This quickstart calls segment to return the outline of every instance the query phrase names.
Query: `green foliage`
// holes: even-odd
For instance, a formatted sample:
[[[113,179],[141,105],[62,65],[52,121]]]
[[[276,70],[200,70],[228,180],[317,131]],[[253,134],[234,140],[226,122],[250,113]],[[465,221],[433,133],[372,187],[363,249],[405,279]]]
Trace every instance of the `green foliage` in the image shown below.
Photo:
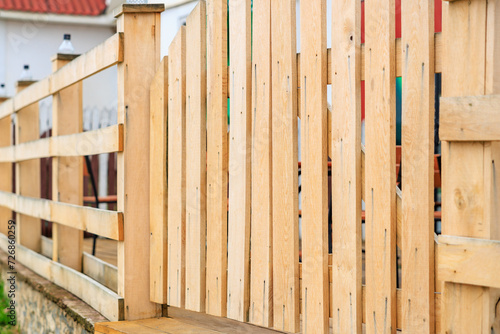
[[[17,333],[17,332],[14,327],[8,324],[11,319],[10,320],[7,316],[6,309],[9,305],[10,302],[5,293],[4,288],[4,284],[5,284],[3,280],[0,280],[0,334],[8,334]]]

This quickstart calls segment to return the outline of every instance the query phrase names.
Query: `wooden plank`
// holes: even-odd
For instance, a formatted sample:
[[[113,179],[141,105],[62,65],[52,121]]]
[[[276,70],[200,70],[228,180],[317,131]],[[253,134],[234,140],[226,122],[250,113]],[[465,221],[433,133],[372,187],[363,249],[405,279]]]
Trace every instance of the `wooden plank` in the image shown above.
[[[186,57],[189,64],[186,68],[186,160],[190,163],[186,165],[186,245],[190,245],[186,249],[186,308],[194,311],[205,312],[206,280],[206,182],[206,112],[207,108],[206,99],[207,86],[206,69],[206,2],[199,2],[187,19],[186,36]]]
[[[167,220],[168,230],[167,234],[168,244],[168,287],[167,300],[169,305],[180,307],[185,307],[185,289],[186,215],[186,46],[185,27],[181,27],[169,47],[168,94],[168,172],[168,216]]]
[[[395,88],[395,29],[394,0],[386,1],[369,1],[365,4],[366,14],[366,83],[366,187],[365,191],[366,215],[366,267],[366,310],[367,316],[366,333],[395,333],[396,329],[396,197],[395,189],[396,176],[394,167],[396,163],[395,132],[396,127]]]
[[[65,66],[58,69],[50,78],[50,92],[53,94],[71,85],[89,77],[118,63],[123,61],[123,40],[124,36],[123,33],[118,32],[105,41],[69,63]]]
[[[0,206],[8,207],[19,214],[29,216],[38,219],[42,219],[96,234],[115,240],[123,240],[123,214],[120,212],[104,210],[47,200],[22,196],[8,192],[0,191]],[[37,231],[29,231],[34,235]]]
[[[249,305],[249,284],[250,276],[249,269],[250,253],[250,220],[251,154],[251,101],[252,91],[251,76],[252,72],[251,65],[251,0],[229,1],[230,39],[230,73],[231,79],[230,122],[229,161],[229,178],[228,249],[228,284],[227,317],[241,321],[247,321]]]
[[[53,261],[17,243],[16,248],[16,260],[37,274],[65,289],[81,299],[99,312],[107,318],[114,321],[123,320],[123,298],[119,296],[114,292],[83,274],[61,264]],[[6,252],[9,244],[9,239],[4,235],[0,235],[0,249]]]
[[[271,97],[271,0],[253,0],[253,31],[254,39],[259,42],[253,44],[252,103],[253,116],[252,121],[252,177],[251,212],[251,234],[252,250],[251,254],[250,305],[249,321],[254,324],[269,327],[273,327],[273,295],[271,290],[273,286],[272,199],[272,134],[271,124],[272,120]]]
[[[6,149],[3,147],[9,147],[12,143],[12,126],[10,117],[0,119],[0,159],[3,158],[4,154],[2,151]],[[8,192],[12,191],[12,164],[7,162],[3,162],[0,160],[0,175],[3,175],[0,179],[0,191],[4,191]],[[7,208],[2,207],[0,210],[0,222],[2,222],[0,225],[0,233],[7,235],[8,227],[7,221],[13,218],[13,214],[11,210]],[[0,98],[0,102],[1,100],[4,98]]]
[[[500,140],[500,95],[485,95],[481,96],[453,97],[444,97],[440,99],[440,136],[441,140],[452,141],[496,141]]]
[[[168,204],[167,181],[167,125],[168,85],[168,58],[164,57],[155,76],[151,85],[151,89],[150,146],[150,240],[150,301],[160,304],[166,304],[168,287],[167,276],[168,261],[167,232]]]
[[[346,333],[350,331],[361,333],[362,313],[362,296],[361,292],[362,276],[362,251],[361,206],[362,181],[361,166],[361,8],[361,2],[345,0],[332,3],[332,45],[338,45],[332,51],[332,70],[330,74],[333,86],[332,93],[332,115],[331,119],[332,137],[331,141],[332,149],[332,214],[332,243],[332,250],[334,255],[332,261],[332,288],[331,293],[332,303],[331,307],[334,333]]]
[[[123,61],[123,34],[117,33],[101,44],[97,46],[59,70],[55,73],[32,85],[31,87],[0,105],[0,119],[5,117],[44,98],[97,73],[122,61]]]
[[[224,317],[227,312],[227,208],[228,160],[227,153],[228,149],[227,134],[227,0],[207,0],[207,7],[207,244],[206,313]]]
[[[283,333],[280,331],[249,324],[226,318],[216,317],[206,314],[194,312],[183,309],[168,306],[167,312],[171,318],[172,317],[184,323],[203,326],[205,328],[224,333],[235,333],[262,334]]]
[[[83,84],[79,82],[60,91],[53,95],[52,104],[52,117],[53,123],[52,132],[52,136],[67,135],[83,132],[83,105],[82,90]],[[52,198],[56,201],[78,205],[83,205],[83,159],[80,157],[54,157],[52,160]],[[53,224],[52,231],[53,248],[52,257],[53,260],[78,271],[82,271],[83,235],[83,231],[70,227]],[[58,70],[71,61],[57,55],[52,60],[52,68],[53,72]]]
[[[298,200],[298,166],[297,111],[297,75],[296,52],[296,2],[291,0],[273,0],[271,4],[272,81],[272,133],[273,143],[272,147],[273,167],[272,177],[273,203],[273,306],[274,328],[295,333],[300,330],[299,313],[299,292],[298,265],[299,261]]]
[[[17,163],[15,166],[15,174],[16,178],[15,182],[17,195],[28,196],[37,198],[40,197],[40,160],[32,160]],[[39,124],[38,120],[39,116],[38,104],[35,103],[19,110],[16,116],[15,125],[15,145],[34,140],[39,139]],[[16,221],[17,225],[16,242],[25,246],[37,252],[41,251],[41,222],[39,218],[25,216],[16,212]],[[17,91],[19,97],[19,92],[30,90],[29,86],[34,82],[18,82]]]
[[[498,219],[493,216],[498,205],[498,199],[494,197],[496,183],[492,176],[500,172],[493,161],[499,152],[497,145],[487,142],[442,142],[443,181],[442,185],[443,207],[442,234],[489,239],[499,239],[500,235],[495,223]],[[487,37],[487,21],[496,19],[488,17],[488,7],[495,4],[482,1],[462,2],[448,2],[443,8],[443,29],[445,66],[443,70],[443,97],[450,97],[491,94],[498,93],[488,89],[488,71],[495,70],[486,64]],[[499,291],[482,287],[449,283],[445,283],[443,291],[442,330],[455,333],[490,332],[492,327],[498,327],[499,323],[495,318],[496,302],[500,296]]]
[[[160,13],[164,11],[165,9],[165,5],[163,4],[128,4],[126,3],[115,9],[113,13],[115,17],[117,17],[125,13]]]
[[[115,124],[105,128],[74,134],[57,136],[35,140],[13,146],[5,147],[0,148],[0,162],[17,162],[48,157],[75,157],[115,152],[121,152],[123,149],[123,124]]]
[[[403,217],[401,233],[402,237],[402,293],[403,331],[413,333],[434,333],[435,324],[434,317],[434,155],[434,101],[435,97],[434,76],[434,0],[427,0],[419,3],[409,0],[403,0],[402,5],[402,29],[403,79],[402,103],[403,109],[402,140],[402,178],[404,186],[402,200]]]
[[[150,270],[149,266],[150,246],[150,193],[149,184],[150,174],[150,86],[160,62],[160,44],[161,18],[158,10],[163,6],[150,6],[151,12],[135,13],[123,13],[117,17],[117,30],[124,33],[124,60],[117,65],[118,77],[118,112],[117,122],[124,124],[125,143],[123,152],[117,154],[117,210],[124,213],[124,234],[127,236],[124,241],[118,243],[118,294],[125,298],[125,319],[131,320],[161,315],[161,306],[150,301]]]
[[[500,242],[487,240],[461,237],[447,236],[441,235],[438,239],[438,250],[437,254],[438,268],[438,275],[442,281],[482,286],[500,288]]]
[[[328,244],[328,195],[327,132],[327,82],[326,73],[327,59],[326,44],[327,40],[326,15],[326,0],[311,0],[301,3],[301,46],[302,50],[301,65],[302,70],[300,79],[302,90],[301,152],[302,156],[301,180],[302,188],[302,253],[303,275],[302,289],[303,303],[303,333],[328,333],[329,325]]]
[[[117,284],[118,268],[88,253],[83,252],[83,273],[103,285],[115,292],[117,291]]]

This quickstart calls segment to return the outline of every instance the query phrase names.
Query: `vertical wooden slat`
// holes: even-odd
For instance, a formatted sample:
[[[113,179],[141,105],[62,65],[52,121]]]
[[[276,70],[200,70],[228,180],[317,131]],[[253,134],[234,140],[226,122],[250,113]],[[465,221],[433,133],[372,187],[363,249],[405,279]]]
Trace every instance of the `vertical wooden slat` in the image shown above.
[[[443,215],[442,230],[443,234],[490,239],[500,239],[497,214],[498,198],[494,195],[499,183],[494,176],[500,172],[495,161],[499,154],[498,144],[489,142],[442,142],[443,179]],[[486,2],[485,0],[447,2],[443,3],[443,32],[444,42],[443,97],[491,94],[495,92],[494,73],[498,73],[499,64],[494,56],[499,37],[494,37],[495,26],[499,25],[494,8],[498,6],[498,1]],[[442,300],[442,331],[457,333],[489,333],[499,327],[499,320],[495,318],[496,303],[500,295],[499,290],[482,287],[445,283]]]
[[[182,25],[169,47],[168,82],[168,187],[168,216],[167,220],[168,230],[167,234],[168,244],[168,304],[177,307],[185,307],[185,241],[186,224],[185,226],[186,212],[185,208],[186,192],[186,97],[186,48],[185,27]]]
[[[273,236],[272,231],[272,144],[271,123],[272,119],[271,100],[271,0],[253,0],[253,39],[259,42],[253,43],[252,90],[252,155],[251,242],[252,246],[251,259],[250,304],[250,321],[255,324],[268,327],[273,326],[273,294],[271,289],[273,285],[273,264],[272,257],[273,247],[272,240]]]
[[[83,205],[83,157],[52,157],[52,200],[79,205]],[[65,135],[82,132],[83,128],[82,82],[79,82],[53,95],[52,106],[53,121],[52,136],[56,136]],[[82,271],[83,241],[83,231],[73,228],[57,224],[53,224],[52,236],[53,242],[53,260],[57,261],[78,271]],[[54,72],[68,63],[77,56],[75,55],[64,55],[56,54],[52,60],[52,71]]]
[[[337,46],[332,49],[332,71],[330,72],[332,85],[332,117],[331,121],[332,137],[332,273],[331,309],[334,333],[346,333],[351,331],[361,334],[362,314],[362,258],[361,201],[362,184],[361,179],[361,1],[345,0],[343,1],[334,1],[332,7],[332,45]]]
[[[272,81],[272,108],[273,112],[272,123],[272,133],[273,143],[272,147],[273,167],[272,175],[273,203],[273,286],[274,310],[273,314],[274,328],[291,332],[296,332],[300,330],[299,313],[299,262],[298,253],[299,249],[298,218],[298,169],[297,128],[297,77],[296,44],[296,2],[292,0],[273,0],[271,6]]]
[[[117,30],[124,33],[124,60],[117,65],[118,79],[118,123],[124,124],[124,151],[117,153],[117,210],[124,213],[124,241],[117,243],[118,281],[118,294],[124,297],[125,320],[142,319],[161,315],[161,306],[150,301],[150,270],[149,266],[150,246],[150,190],[149,186],[150,160],[150,86],[160,62],[160,13],[165,7],[159,4],[136,6],[124,4],[117,13]]]
[[[228,285],[227,316],[235,320],[246,321],[248,317],[249,293],[249,260],[250,220],[251,152],[250,148],[251,140],[251,30],[251,0],[229,0],[230,36],[230,126],[229,157],[229,210],[228,233]]]
[[[207,0],[207,7],[207,261],[206,298],[207,302],[206,312],[213,315],[225,316],[227,312],[227,181],[228,162],[227,151],[227,34],[227,0]]]
[[[366,16],[365,74],[366,86],[366,185],[365,195],[366,211],[366,333],[396,333],[396,195],[395,191],[396,177],[395,171],[396,157],[396,143],[395,76],[395,0],[374,0],[365,2]]]
[[[11,146],[12,144],[12,135],[11,116],[0,119],[0,147]],[[0,179],[0,191],[12,192],[12,163],[0,163],[0,175],[3,175]],[[8,233],[8,220],[12,218],[12,210],[4,207],[0,207],[0,233],[7,235]],[[6,100],[6,97],[0,97],[0,104]]]
[[[167,188],[167,116],[168,94],[168,58],[164,57],[159,66],[150,88],[150,104],[151,108],[150,125],[150,300],[155,303],[166,304],[168,287],[167,282],[168,255],[167,238],[168,199]]]
[[[301,75],[300,79],[301,91],[301,109],[302,195],[302,273],[303,333],[328,333],[329,325],[328,237],[328,212],[327,119],[327,57],[326,0],[310,0],[301,3]]]
[[[402,149],[403,214],[402,229],[402,281],[403,305],[399,305],[403,311],[403,331],[413,333],[434,333],[434,163],[434,0],[424,0],[420,1],[402,0],[402,46],[403,68],[402,98],[403,104]]]
[[[186,181],[186,246],[186,295],[186,308],[200,312],[205,311],[206,268],[205,256],[206,238],[206,111],[206,7],[204,1],[200,1],[187,19],[186,36],[186,55],[187,59],[186,76]]]
[[[41,193],[40,172],[40,159],[25,161],[16,163],[15,167],[16,183],[16,194],[24,196],[39,198]],[[35,103],[23,108],[16,113],[15,134],[15,141],[16,145],[25,142],[36,140],[40,138],[39,129],[39,108],[38,103]],[[17,228],[16,235],[17,243],[27,247],[37,252],[41,252],[41,223],[40,219],[16,213],[16,218]],[[32,81],[19,81],[17,84],[17,93],[35,82]]]

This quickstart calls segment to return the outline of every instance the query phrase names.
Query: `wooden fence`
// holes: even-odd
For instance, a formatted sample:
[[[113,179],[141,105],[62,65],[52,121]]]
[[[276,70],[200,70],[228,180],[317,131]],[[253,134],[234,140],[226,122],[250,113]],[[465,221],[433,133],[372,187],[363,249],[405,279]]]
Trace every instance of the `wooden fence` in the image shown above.
[[[124,5],[117,14],[118,33],[96,48],[73,60],[61,55],[54,58],[54,74],[32,84],[0,106],[0,207],[0,219],[6,220],[16,211],[18,260],[35,271],[72,292],[112,320],[129,320],[160,316],[166,304],[173,315],[181,308],[290,332],[317,333],[395,333],[399,329],[406,333],[500,333],[498,309],[500,264],[500,219],[498,168],[500,122],[500,77],[499,0],[458,0],[443,3],[443,33],[434,34],[434,0],[402,0],[402,38],[395,38],[394,0],[365,1],[365,43],[361,43],[361,1],[332,0],[331,50],[327,48],[326,0],[300,1],[300,55],[297,50],[296,0],[200,0],[169,47],[169,56],[160,61],[160,5]],[[118,68],[118,124],[96,131],[81,132],[81,80],[115,64]],[[77,156],[117,152],[117,212],[83,207],[82,160]],[[441,130],[443,162],[443,237],[434,234],[434,73],[443,75]],[[82,230],[118,240],[118,268],[114,272],[117,292],[107,288],[98,274],[111,268],[87,255],[81,257]],[[52,138],[32,139],[37,116],[36,101],[54,95]],[[396,78],[401,76],[403,89],[402,167],[401,190],[396,175]],[[44,157],[53,157],[53,200],[37,199],[37,162]],[[41,255],[40,218],[54,222],[52,261]],[[361,145],[362,80],[366,89],[366,148]],[[10,145],[10,118],[16,114],[16,145]],[[12,164],[16,165],[16,194],[11,193],[10,183]],[[8,250],[7,229],[0,238],[0,248]],[[332,85],[331,110],[327,107],[327,85]],[[398,271],[403,276],[400,289],[397,280]]]
[[[53,74],[38,82],[18,82],[18,94],[0,104],[0,154],[1,182],[0,187],[1,225],[0,248],[7,252],[11,235],[7,230],[7,221],[15,211],[16,231],[16,259],[37,273],[73,293],[111,320],[137,319],[162,315],[162,307],[149,301],[149,282],[142,277],[148,274],[149,244],[149,209],[149,178],[149,151],[143,148],[149,146],[149,88],[160,61],[160,15],[164,5],[137,6],[125,5],[116,13],[118,32],[103,43],[80,57],[58,54],[52,58]],[[82,80],[111,66],[118,66],[118,123],[102,129],[82,132]],[[83,156],[117,152],[117,212],[83,206]],[[117,241],[117,268],[83,252],[83,230]],[[39,139],[38,122],[38,100],[53,95],[53,128],[51,137]],[[52,157],[52,200],[40,199],[40,158]],[[41,220],[54,222],[52,242],[41,236]],[[16,192],[11,192],[12,164],[15,164]],[[15,143],[11,143],[11,115],[15,116]],[[51,254],[51,260],[39,253]]]
[[[151,212],[150,295],[153,302],[251,323],[289,332],[318,333],[362,333],[395,333],[398,328],[407,333],[487,333],[498,328],[500,316],[495,312],[499,291],[481,286],[499,287],[498,241],[456,239],[457,235],[500,240],[497,168],[492,162],[499,153],[493,140],[499,140],[498,96],[442,101],[443,177],[443,232],[450,235],[438,238],[434,231],[434,125],[435,73],[443,73],[443,95],[498,94],[500,71],[498,1],[452,1],[443,3],[443,33],[434,34],[434,0],[401,0],[402,39],[395,39],[395,1],[375,0],[365,1],[365,43],[361,44],[361,1],[332,1],[331,49],[327,48],[326,0],[300,1],[300,55],[296,47],[296,0],[208,0],[200,1],[172,42],[151,87],[151,173],[150,184]],[[402,77],[402,192],[396,183],[396,77]],[[361,146],[361,81],[366,86],[366,149]],[[331,112],[327,108],[327,85],[332,85]],[[397,270],[402,274],[402,288],[398,288]],[[331,246],[329,239],[329,211],[331,207]],[[452,141],[483,141],[470,144]]]

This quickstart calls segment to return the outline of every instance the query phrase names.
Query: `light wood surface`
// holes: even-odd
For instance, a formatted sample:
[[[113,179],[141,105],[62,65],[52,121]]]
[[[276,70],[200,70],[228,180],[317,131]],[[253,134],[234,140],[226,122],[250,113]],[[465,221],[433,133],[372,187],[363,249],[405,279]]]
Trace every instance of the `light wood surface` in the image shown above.
[[[83,205],[83,159],[80,157],[54,157],[52,160],[52,198],[56,201],[78,205]],[[52,119],[53,123],[52,132],[52,136],[66,135],[83,132],[82,82],[79,82],[64,89],[53,95],[52,106]],[[82,271],[83,231],[70,227],[57,224],[53,224],[53,247],[52,258],[53,260],[78,271]],[[69,63],[70,60],[57,56],[52,61],[52,67],[53,73]],[[67,220],[72,219],[72,217],[66,217]]]
[[[186,171],[186,309],[201,312],[205,312],[206,280],[206,188],[206,133],[206,117],[207,113],[206,94],[207,90],[206,63],[206,1],[200,1],[187,19],[186,36],[186,61],[190,65],[186,67],[186,153]]]
[[[151,85],[151,89],[150,146],[150,256],[150,300],[155,303],[166,304],[167,300],[168,283],[167,278],[168,259],[167,232],[168,204],[167,181],[167,123],[168,85],[168,58],[164,57],[159,66]]]
[[[186,46],[185,27],[181,27],[171,44],[169,48],[168,93],[168,169],[168,233],[168,289],[167,300],[169,305],[180,307],[185,307],[185,287],[186,215],[186,133]]]
[[[302,296],[302,329],[304,333],[328,333],[329,305],[328,263],[328,203],[327,100],[326,73],[327,59],[326,44],[327,40],[326,15],[326,0],[312,0],[301,3],[301,75],[299,79],[302,88],[301,109],[301,159],[302,163],[301,174],[302,196],[302,263],[303,275],[301,292]]]
[[[482,96],[444,97],[440,99],[440,136],[441,140],[452,141],[496,141],[500,140],[500,95],[484,95]]]
[[[15,176],[16,194],[19,195],[39,198],[41,193],[40,184],[40,160],[23,161],[15,164]],[[39,139],[39,107],[37,102],[19,110],[15,119],[15,145],[34,140]],[[24,215],[18,212],[16,215],[16,223],[17,225],[16,238],[17,243],[25,246],[37,252],[41,251],[41,222],[39,218]],[[34,83],[32,82],[18,82],[16,96]]]
[[[229,152],[229,177],[228,248],[228,303],[227,317],[244,322],[248,319],[250,276],[249,270],[250,254],[250,220],[251,154],[251,99],[252,95],[251,42],[251,0],[230,0],[229,4],[230,36],[230,89],[232,98],[230,100],[230,129]]]
[[[434,76],[434,10],[435,4],[433,0],[426,0],[419,3],[411,0],[403,0],[402,5],[402,48],[403,62],[402,107],[403,112],[402,137],[402,159],[401,163],[403,188],[402,195],[402,221],[400,234],[402,235],[401,251],[402,257],[402,293],[403,331],[411,333],[434,333],[434,208],[434,124],[435,114],[434,109],[435,93]]]
[[[370,1],[365,4],[366,15],[365,19],[366,25],[365,63],[366,67],[366,163],[365,167],[366,239],[366,334],[396,333],[396,195],[395,191],[396,177],[395,169],[396,161],[396,107],[395,103],[396,93],[395,29],[394,0],[381,1]]]
[[[297,110],[297,75],[296,52],[296,3],[292,0],[273,0],[271,4],[271,34],[272,56],[272,135],[273,141],[272,150],[273,168],[272,172],[273,206],[273,308],[274,328],[295,333],[300,330],[299,307],[299,293],[298,264],[299,247],[298,214],[298,165]]]
[[[252,87],[252,184],[251,211],[251,251],[250,308],[249,321],[254,324],[269,327],[273,327],[273,268],[272,199],[272,148],[271,71],[271,0],[254,0],[253,4],[254,20],[253,28],[254,40],[259,42],[253,44]]]
[[[0,119],[0,159],[3,158],[5,154],[2,151],[7,147],[11,146],[13,139],[11,117],[7,117]],[[7,162],[3,162],[0,160],[0,175],[3,175],[0,179],[0,191],[11,192],[13,187],[12,180],[12,164]],[[0,207],[0,233],[7,235],[8,227],[8,220],[13,218],[13,214],[11,210],[7,208]],[[0,103],[2,103],[8,98],[0,97]]]
[[[20,262],[35,273],[56,284],[78,297],[95,309],[105,317],[113,321],[123,320],[124,309],[123,308],[124,303],[123,298],[119,296],[111,290],[100,284],[83,274],[52,260],[21,245],[16,244],[16,261]],[[0,248],[6,253],[8,249],[9,241],[5,235],[0,235]]]
[[[86,275],[115,292],[117,291],[117,286],[118,268],[114,265],[108,263],[86,252],[83,252],[83,260],[82,258],[83,265],[82,272]]]
[[[227,112],[227,0],[207,0],[207,53],[207,246],[206,313],[224,317],[227,313],[227,220],[228,150],[227,129],[228,125]]]
[[[450,282],[488,287],[500,288],[500,241],[495,241],[461,237],[447,236],[441,235],[439,239],[437,256],[439,264],[438,275],[442,281]]]
[[[443,213],[442,234],[487,239],[500,239],[497,219],[498,198],[495,194],[498,190],[498,183],[494,178],[500,171],[494,161],[498,160],[499,152],[498,144],[489,142],[442,142],[443,188],[442,192],[443,200],[442,207]],[[496,6],[497,2],[473,1],[469,2],[455,1],[443,4],[443,28],[445,65],[443,69],[442,97],[451,97],[480,95],[499,93],[492,90],[488,78],[499,66],[498,62],[488,56],[486,50],[495,45],[495,40],[488,39],[488,30],[499,19],[492,16],[491,6]],[[500,290],[446,282],[443,291],[442,331],[458,333],[490,332],[491,328],[500,330],[500,320],[495,316],[496,302],[500,297]]]
[[[132,320],[161,315],[161,306],[150,301],[150,270],[149,266],[150,246],[150,215],[149,211],[150,201],[149,175],[150,153],[149,149],[150,143],[150,86],[160,63],[160,43],[161,19],[158,7],[152,6],[151,12],[131,13],[124,13],[117,17],[117,30],[125,35],[123,46],[124,50],[123,61],[117,65],[118,79],[118,123],[123,123],[125,138],[124,151],[117,154],[117,210],[124,213],[124,233],[126,237],[123,242],[118,242],[118,294],[124,297],[125,319]]]
[[[362,173],[361,164],[361,2],[345,0],[333,2],[332,11],[332,45],[340,46],[332,50],[332,69],[329,73],[334,89],[332,89],[332,116],[328,123],[332,130],[331,149],[332,171],[332,249],[334,256],[332,256],[332,281],[330,315],[332,317],[334,333],[346,333],[350,331],[361,334],[362,312],[362,247],[361,214]]]

